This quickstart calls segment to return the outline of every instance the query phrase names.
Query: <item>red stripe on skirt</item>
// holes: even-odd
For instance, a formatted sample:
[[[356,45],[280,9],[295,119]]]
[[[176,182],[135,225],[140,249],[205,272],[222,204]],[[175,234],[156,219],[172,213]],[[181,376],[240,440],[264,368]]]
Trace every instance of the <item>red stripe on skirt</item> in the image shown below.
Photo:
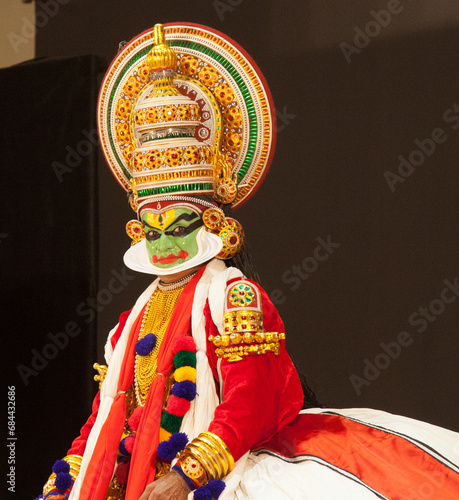
[[[301,414],[290,424],[285,427],[268,442],[256,449],[268,449],[287,458],[291,458],[300,455],[312,455],[321,458],[330,464],[353,474],[369,487],[391,500],[425,499],[457,500],[459,496],[459,474],[455,472],[414,444],[403,438],[336,415],[312,414]]]

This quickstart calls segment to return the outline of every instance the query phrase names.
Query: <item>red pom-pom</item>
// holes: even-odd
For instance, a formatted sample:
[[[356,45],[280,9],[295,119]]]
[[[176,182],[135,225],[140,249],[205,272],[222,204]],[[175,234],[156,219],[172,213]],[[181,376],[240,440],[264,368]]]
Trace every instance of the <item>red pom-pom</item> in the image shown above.
[[[176,340],[173,349],[173,353],[174,355],[178,352],[183,350],[186,351],[196,352],[196,346],[194,341],[192,337],[188,335],[181,337]]]
[[[129,472],[129,462],[121,462],[117,467],[115,473],[115,477],[119,483],[123,485],[127,485],[128,476]]]
[[[127,436],[124,443],[126,451],[131,454],[134,446],[134,436]]]
[[[134,411],[131,416],[128,420],[128,423],[132,430],[136,431],[138,427],[141,416],[143,411],[143,407],[139,406]]]
[[[166,409],[170,414],[177,416],[182,417],[189,411],[190,407],[190,402],[185,399],[172,395],[171,395],[168,400],[167,404]]]

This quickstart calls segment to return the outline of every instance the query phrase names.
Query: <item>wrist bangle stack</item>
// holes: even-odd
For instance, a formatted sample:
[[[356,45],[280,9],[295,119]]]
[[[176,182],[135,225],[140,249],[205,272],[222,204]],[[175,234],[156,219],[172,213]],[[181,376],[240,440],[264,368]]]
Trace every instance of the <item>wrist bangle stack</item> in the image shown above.
[[[215,434],[208,432],[204,432],[188,444],[180,454],[177,462],[184,474],[192,480],[196,487],[203,486],[210,480],[214,480],[223,478],[233,469],[234,461],[230,451],[224,442]]]
[[[205,470],[201,464],[199,460],[198,460],[188,453],[187,448],[185,448],[178,459],[177,464],[180,468],[184,475],[188,477],[196,488],[197,488],[208,483],[208,477]]]
[[[65,460],[70,466],[70,470],[69,472],[73,480],[74,481],[75,481],[77,476],[78,476],[80,470],[82,458],[82,456],[76,455],[68,455],[63,458],[64,462]]]
[[[56,490],[63,492],[70,489],[79,473],[82,459],[82,457],[78,455],[69,455],[58,461],[53,465],[53,471],[44,487],[43,492],[44,495],[52,491]]]

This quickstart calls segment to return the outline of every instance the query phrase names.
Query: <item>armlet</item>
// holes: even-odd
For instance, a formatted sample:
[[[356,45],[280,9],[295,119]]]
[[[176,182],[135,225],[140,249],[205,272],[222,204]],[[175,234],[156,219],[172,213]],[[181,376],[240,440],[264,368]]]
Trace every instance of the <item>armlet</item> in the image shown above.
[[[212,342],[216,348],[215,353],[218,358],[225,358],[232,362],[242,360],[243,356],[264,354],[268,351],[279,355],[280,347],[280,340],[285,339],[285,333],[271,332],[265,332],[263,321],[263,314],[260,293],[257,287],[246,280],[240,279],[227,287],[226,292],[223,326],[223,335],[209,336],[208,340]]]
[[[94,369],[97,370],[98,374],[94,376],[94,380],[99,383],[99,389],[100,389],[104,380],[105,379],[108,367],[105,365],[101,365],[97,363],[96,362],[93,366]]]

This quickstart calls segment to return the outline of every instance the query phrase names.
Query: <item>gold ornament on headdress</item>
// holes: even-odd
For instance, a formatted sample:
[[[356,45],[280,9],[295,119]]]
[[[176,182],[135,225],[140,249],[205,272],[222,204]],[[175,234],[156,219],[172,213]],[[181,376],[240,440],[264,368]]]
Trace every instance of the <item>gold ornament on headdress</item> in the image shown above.
[[[229,158],[227,154],[215,149],[214,156],[214,193],[213,197],[218,203],[229,204],[235,200],[237,196],[237,179],[235,173],[232,172],[232,166]]]
[[[167,45],[165,37],[164,28],[162,24],[156,24],[153,29],[153,39],[154,45],[148,54],[146,60],[147,65],[149,66],[151,70],[166,69],[175,69],[177,65],[177,56],[174,50]]]
[[[158,25],[127,43],[117,55],[103,81],[99,101],[99,128],[102,147],[110,167],[118,180],[130,194],[131,207],[136,210],[141,204],[165,196],[214,196],[219,203],[230,204],[235,208],[243,204],[259,187],[272,159],[275,140],[275,115],[268,88],[260,72],[248,55],[229,39],[211,28],[181,24],[164,26]]]

